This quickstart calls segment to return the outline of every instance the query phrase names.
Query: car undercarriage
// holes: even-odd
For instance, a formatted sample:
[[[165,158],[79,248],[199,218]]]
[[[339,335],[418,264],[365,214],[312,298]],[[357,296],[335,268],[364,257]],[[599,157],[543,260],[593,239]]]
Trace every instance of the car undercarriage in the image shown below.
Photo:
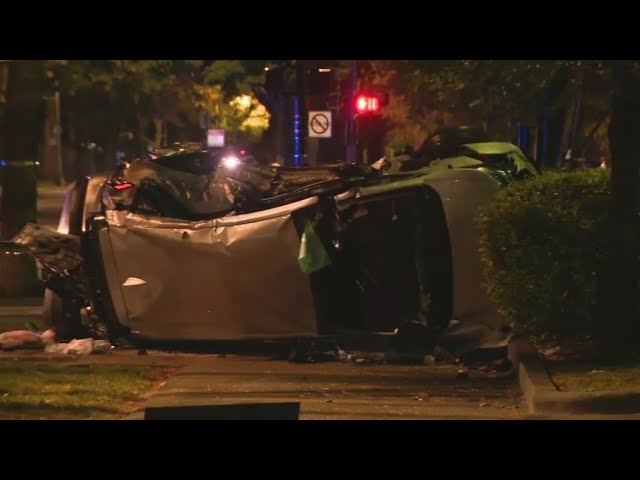
[[[369,167],[339,164],[314,168],[286,168],[243,164],[231,170],[219,165],[202,174],[179,171],[146,160],[127,164],[108,175],[79,179],[69,190],[57,233],[29,225],[12,241],[35,255],[47,290],[47,310],[59,337],[77,337],[87,315],[103,328],[111,340],[130,337],[146,340],[232,340],[311,337],[333,333],[365,331],[387,332],[411,322],[436,332],[446,329],[451,320],[492,309],[482,287],[474,219],[478,207],[505,185],[505,172],[483,168],[476,160],[463,158],[439,166],[394,174]]]

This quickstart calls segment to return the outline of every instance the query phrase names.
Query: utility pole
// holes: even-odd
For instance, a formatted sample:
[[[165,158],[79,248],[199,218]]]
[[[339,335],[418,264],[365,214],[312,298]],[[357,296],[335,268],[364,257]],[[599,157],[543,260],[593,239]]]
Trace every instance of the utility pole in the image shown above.
[[[303,164],[304,156],[304,137],[303,132],[304,102],[304,62],[301,60],[296,60],[296,93],[294,97],[294,120],[293,124],[294,156],[294,165],[298,167]]]
[[[41,170],[44,177],[59,185],[64,185],[63,168],[62,163],[61,118],[60,95],[56,85],[53,85],[55,89],[53,95],[44,97],[45,106],[46,113],[44,121],[44,131],[42,149],[42,165]]]
[[[357,87],[357,65],[355,59],[351,63],[349,85],[347,99],[347,116],[345,124],[346,154],[346,162],[352,164],[356,162],[357,133],[355,103],[355,99]]]
[[[62,161],[62,139],[61,135],[62,131],[61,120],[60,92],[56,89],[54,96],[55,108],[55,122],[54,133],[56,141],[56,156],[57,176],[56,180],[59,185],[64,185],[65,181],[64,181]]]
[[[36,168],[37,146],[42,130],[42,119],[41,87],[39,65],[35,60],[12,61],[9,67],[6,94],[4,131],[0,133],[4,135],[5,160],[3,189],[0,204],[0,239],[9,240],[19,232],[26,223],[35,223],[37,219],[37,189]]]

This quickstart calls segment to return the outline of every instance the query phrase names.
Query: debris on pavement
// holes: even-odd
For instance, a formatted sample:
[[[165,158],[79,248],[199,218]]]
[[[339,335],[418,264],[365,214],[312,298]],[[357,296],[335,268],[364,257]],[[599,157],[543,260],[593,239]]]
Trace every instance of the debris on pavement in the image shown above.
[[[110,352],[111,348],[111,344],[104,340],[96,340],[89,338],[83,339],[75,339],[68,343],[51,343],[45,346],[45,352],[49,353],[72,354],[79,355],[102,354]]]
[[[351,355],[353,363],[361,365],[365,364],[369,365],[374,364],[385,364],[385,353],[380,353],[358,352]]]
[[[288,360],[295,363],[314,363],[332,361],[340,361],[344,362],[353,359],[347,353],[338,346],[334,344],[330,344],[313,341],[310,342],[302,340],[292,345],[289,355]]]
[[[50,344],[55,343],[56,336],[54,331],[52,330],[46,330],[46,331],[40,334],[40,338],[43,344],[46,345]]]
[[[67,353],[66,350],[69,344],[65,343],[50,343],[45,346],[45,350],[43,350],[47,353],[56,353],[63,354]]]
[[[458,361],[457,357],[441,345],[435,345],[432,356],[436,363],[445,363],[456,364]]]
[[[43,343],[39,334],[26,330],[18,330],[16,331],[11,331],[0,334],[0,350],[32,349],[43,349]]]
[[[70,342],[67,346],[65,353],[70,354],[83,355],[87,355],[92,353],[93,341],[90,337],[85,339],[75,339]]]
[[[111,343],[105,340],[96,340],[92,338],[74,339],[68,343],[56,343],[55,331],[51,330],[47,330],[41,333],[27,330],[17,330],[0,334],[0,350],[12,350],[27,349],[42,350],[47,353],[53,353],[83,355],[107,353],[111,351]]]
[[[359,365],[394,364],[399,365],[432,365],[443,364],[458,365],[457,378],[463,379],[469,376],[491,378],[511,375],[515,372],[513,364],[507,357],[507,347],[476,348],[468,350],[457,356],[444,346],[440,344],[435,345],[431,354],[426,354],[421,350],[399,350],[396,345],[384,352],[345,351],[333,341],[327,339],[321,340],[304,340],[300,339],[291,346],[288,361],[298,363],[343,362],[349,362]]]

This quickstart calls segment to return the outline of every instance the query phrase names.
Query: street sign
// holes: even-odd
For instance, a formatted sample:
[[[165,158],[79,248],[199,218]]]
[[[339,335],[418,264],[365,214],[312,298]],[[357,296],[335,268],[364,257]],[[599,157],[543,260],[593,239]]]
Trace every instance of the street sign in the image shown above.
[[[332,111],[309,111],[308,130],[308,136],[311,138],[330,138],[332,130]]]
[[[207,132],[207,147],[225,147],[225,131],[221,129],[209,129]]]

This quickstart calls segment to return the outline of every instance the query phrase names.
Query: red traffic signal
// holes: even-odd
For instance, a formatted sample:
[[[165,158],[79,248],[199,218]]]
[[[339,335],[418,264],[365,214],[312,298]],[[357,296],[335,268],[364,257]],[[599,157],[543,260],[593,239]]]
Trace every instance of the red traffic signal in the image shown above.
[[[381,98],[377,95],[365,94],[360,94],[356,96],[355,105],[357,114],[368,114],[377,113],[380,111],[382,104]]]

